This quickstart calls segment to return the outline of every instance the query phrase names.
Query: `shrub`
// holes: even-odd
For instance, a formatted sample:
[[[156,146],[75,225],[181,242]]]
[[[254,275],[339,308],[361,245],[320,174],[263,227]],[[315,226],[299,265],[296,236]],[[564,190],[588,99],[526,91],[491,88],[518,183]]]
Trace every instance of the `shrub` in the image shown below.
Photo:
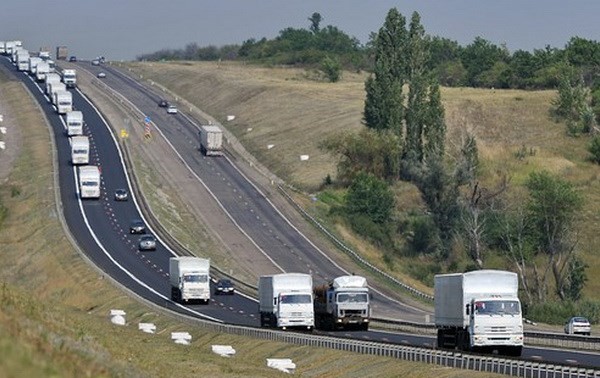
[[[596,164],[600,164],[600,136],[596,134],[592,139],[588,147],[588,151],[589,151],[591,155],[590,160]]]

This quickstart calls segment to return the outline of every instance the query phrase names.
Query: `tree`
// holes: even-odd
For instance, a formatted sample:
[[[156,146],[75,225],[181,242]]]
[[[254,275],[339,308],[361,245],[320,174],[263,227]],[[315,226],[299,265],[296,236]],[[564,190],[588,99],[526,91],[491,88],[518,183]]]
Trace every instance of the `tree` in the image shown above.
[[[314,12],[311,17],[307,19],[311,22],[310,29],[313,34],[318,34],[320,30],[320,23],[323,19],[320,13]]]
[[[355,214],[366,215],[373,223],[380,224],[384,224],[390,220],[395,204],[394,194],[386,182],[364,172],[358,174],[349,188],[345,200],[345,205],[346,211],[350,214]]]
[[[491,69],[495,63],[502,61],[507,62],[509,57],[507,51],[480,37],[476,37],[474,42],[465,47],[462,51],[461,60],[468,73],[468,81],[471,86],[479,86],[478,78],[482,73]]]
[[[326,56],[323,60],[321,64],[321,70],[325,75],[330,82],[334,83],[339,81],[341,77],[341,73],[342,71],[340,63],[337,59]]]
[[[552,271],[554,277],[557,293],[562,300],[566,298],[565,290],[567,283],[569,270],[568,268],[575,249],[576,243],[571,239],[574,234],[573,225],[576,216],[582,205],[582,197],[575,190],[571,184],[544,171],[540,173],[532,172],[526,183],[529,194],[529,199],[526,206],[528,221],[532,228],[532,239],[536,248],[536,253],[547,256],[547,269]]]
[[[374,43],[374,72],[365,82],[366,95],[363,120],[367,127],[378,130],[391,129],[400,137],[403,133],[404,103],[403,86],[406,81],[406,48],[407,40],[406,21],[396,8],[392,8],[388,13],[384,24],[377,34]]]

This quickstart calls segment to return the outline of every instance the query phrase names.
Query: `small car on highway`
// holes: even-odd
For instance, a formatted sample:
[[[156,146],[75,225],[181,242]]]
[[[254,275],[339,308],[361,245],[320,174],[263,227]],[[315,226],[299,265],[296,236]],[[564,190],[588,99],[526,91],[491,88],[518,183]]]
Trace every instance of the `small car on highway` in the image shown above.
[[[138,246],[139,250],[155,250],[156,248],[156,238],[152,235],[148,234],[140,237]]]
[[[127,201],[128,199],[128,193],[127,189],[116,189],[115,192],[114,199],[117,201]]]
[[[99,72],[97,75],[98,78],[105,78],[106,76],[107,75],[103,72]]]
[[[235,291],[234,284],[228,279],[219,279],[216,284],[215,293],[217,295],[222,294],[226,294],[233,295]]]
[[[169,105],[167,108],[167,113],[170,114],[177,114],[178,112],[178,111],[177,107],[173,105]]]
[[[565,325],[564,330],[566,334],[575,334],[590,335],[591,331],[591,325],[588,319],[580,316],[576,316],[569,319],[569,321]]]
[[[130,225],[130,233],[133,234],[143,234],[146,232],[146,228],[144,223],[142,220],[138,219],[133,219]]]
[[[167,108],[169,105],[168,101],[164,99],[160,99],[162,100],[159,100],[158,105],[160,107]]]

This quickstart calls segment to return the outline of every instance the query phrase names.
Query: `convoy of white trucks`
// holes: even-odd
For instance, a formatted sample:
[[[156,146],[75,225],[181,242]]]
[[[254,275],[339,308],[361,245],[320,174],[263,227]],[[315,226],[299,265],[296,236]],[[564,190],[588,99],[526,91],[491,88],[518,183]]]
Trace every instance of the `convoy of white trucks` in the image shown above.
[[[54,92],[55,104],[57,108],[57,112],[60,114],[65,114],[73,110],[73,102],[72,93],[66,90],[59,90]]]
[[[335,278],[328,284],[313,287],[315,320],[315,327],[321,329],[347,329],[352,328],[364,330],[368,330],[371,310],[370,307],[369,289],[367,285],[367,279],[361,276],[348,275]]]
[[[185,303],[195,301],[201,301],[206,304],[210,299],[210,260],[196,257],[186,257],[173,257],[169,259],[169,278],[171,286],[171,299],[176,302]]]
[[[311,330],[314,326],[314,313],[312,287],[312,276],[308,274],[296,273],[284,273],[280,274],[260,276],[258,285],[260,320],[261,327],[277,327],[282,329],[293,328],[299,328]]]
[[[520,356],[523,348],[523,325],[521,305],[518,296],[518,278],[516,273],[496,270],[480,270],[464,273],[447,274],[435,275],[434,280],[435,323],[437,330],[437,345],[441,348],[446,348],[487,352],[496,351],[501,354]]]
[[[100,198],[100,177],[101,179],[100,171],[98,167],[93,165],[87,165],[83,166],[78,166],[78,175],[80,198],[85,199],[96,199]]]
[[[200,148],[201,152],[207,156],[221,156],[223,153],[223,145],[222,147],[223,135],[222,131],[217,125],[204,125],[200,127],[199,135],[200,141]]]
[[[77,135],[70,138],[71,146],[71,160],[73,165],[89,164],[89,139],[87,136]]]

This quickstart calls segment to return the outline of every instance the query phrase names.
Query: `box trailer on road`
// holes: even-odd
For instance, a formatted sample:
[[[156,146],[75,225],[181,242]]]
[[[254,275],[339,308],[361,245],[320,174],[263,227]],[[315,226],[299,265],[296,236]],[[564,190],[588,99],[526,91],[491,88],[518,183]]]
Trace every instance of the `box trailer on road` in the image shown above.
[[[90,149],[89,138],[86,136],[78,135],[70,138],[71,146],[71,161],[73,165],[85,164],[89,164],[89,147]]]
[[[260,276],[258,286],[260,319],[261,327],[276,327],[284,329],[291,327],[299,328],[303,328],[311,330],[314,326],[314,313],[312,289],[312,276],[308,274],[296,273],[283,273],[281,274]]]
[[[63,83],[68,87],[66,88],[75,88],[77,80],[76,76],[76,70],[72,69],[64,69],[62,73],[62,79]]]
[[[520,356],[523,348],[523,327],[521,306],[518,296],[518,278],[516,273],[497,270],[480,270],[464,273],[435,275],[434,280],[434,291],[435,323],[437,330],[437,347],[466,350],[488,352],[496,351],[500,354]]]
[[[207,304],[210,299],[210,260],[202,258],[184,256],[186,257],[173,257],[169,259],[169,273],[171,288],[171,299],[176,302],[181,302],[201,301]]]
[[[38,63],[37,62],[35,76],[37,81],[40,82],[44,82],[47,74],[50,72],[50,68],[48,63],[43,61]]]
[[[68,112],[72,111],[72,92],[66,91],[60,91],[54,92],[55,100],[55,106],[56,104],[58,114],[65,114]]]
[[[81,199],[99,199],[101,192],[100,187],[100,183],[101,177],[99,167],[92,165],[79,166],[78,169],[79,191]]]
[[[79,135],[83,135],[83,126],[84,122],[83,117],[83,113],[80,111],[68,111],[66,115],[67,134],[68,136]]]
[[[204,125],[200,127],[199,135],[200,141],[200,146],[201,152],[207,156],[218,156],[223,155],[223,145],[222,147],[223,135],[222,131],[219,126],[213,125]]]

